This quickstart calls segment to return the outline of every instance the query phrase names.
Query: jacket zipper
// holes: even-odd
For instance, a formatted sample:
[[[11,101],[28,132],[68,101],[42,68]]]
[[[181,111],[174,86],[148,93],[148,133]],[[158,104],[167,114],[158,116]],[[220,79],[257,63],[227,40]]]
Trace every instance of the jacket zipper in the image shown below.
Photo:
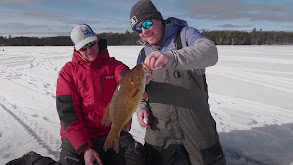
[[[103,81],[103,77],[101,73],[100,78],[101,82],[102,94],[102,99],[104,102],[104,90]]]

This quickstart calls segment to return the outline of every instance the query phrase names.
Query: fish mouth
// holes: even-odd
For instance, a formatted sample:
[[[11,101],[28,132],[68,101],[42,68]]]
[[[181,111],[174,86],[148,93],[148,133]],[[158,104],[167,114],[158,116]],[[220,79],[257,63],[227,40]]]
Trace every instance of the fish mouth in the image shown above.
[[[148,67],[148,66],[143,63],[142,62],[144,73],[145,71],[146,76],[150,75],[151,73],[151,71]]]

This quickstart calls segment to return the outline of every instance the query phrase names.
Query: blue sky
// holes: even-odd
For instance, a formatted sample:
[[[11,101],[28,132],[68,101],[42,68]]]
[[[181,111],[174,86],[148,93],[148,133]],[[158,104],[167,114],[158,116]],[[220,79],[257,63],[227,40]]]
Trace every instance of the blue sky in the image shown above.
[[[90,25],[96,33],[109,32],[113,32],[124,33],[126,30],[131,31],[129,23],[129,14],[131,8],[138,0],[0,0],[0,36],[48,36],[69,35],[70,31],[76,24],[85,23]],[[293,32],[293,0],[153,0],[153,2],[164,17],[162,18],[175,17],[188,21],[189,26],[195,27],[201,31],[204,29],[207,31],[216,30],[231,30],[250,31],[254,28],[266,31],[289,31]]]

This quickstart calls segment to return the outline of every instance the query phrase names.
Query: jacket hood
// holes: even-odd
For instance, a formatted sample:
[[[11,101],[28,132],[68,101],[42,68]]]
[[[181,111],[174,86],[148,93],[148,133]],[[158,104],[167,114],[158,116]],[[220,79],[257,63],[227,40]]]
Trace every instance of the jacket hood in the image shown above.
[[[179,19],[174,17],[170,17],[166,19],[165,22],[167,25],[170,24],[168,25],[172,24],[178,26],[184,26],[182,27],[188,26],[187,22],[184,20]]]
[[[177,32],[179,26],[180,27],[184,27],[188,26],[187,22],[184,20],[179,19],[174,17],[170,17],[166,19],[165,22],[165,35],[163,40],[164,40],[168,39],[171,35]]]

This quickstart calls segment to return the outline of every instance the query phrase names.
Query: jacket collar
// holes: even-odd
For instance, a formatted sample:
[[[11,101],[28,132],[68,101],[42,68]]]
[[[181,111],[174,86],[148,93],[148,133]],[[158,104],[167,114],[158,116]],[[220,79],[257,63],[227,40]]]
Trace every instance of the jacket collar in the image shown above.
[[[105,60],[110,58],[108,52],[108,50],[107,49],[103,49],[93,61],[91,61],[91,62],[85,59],[83,59],[81,55],[76,51],[73,52],[72,62],[75,63],[81,64],[83,65],[90,66],[90,68],[96,67],[101,64]]]

